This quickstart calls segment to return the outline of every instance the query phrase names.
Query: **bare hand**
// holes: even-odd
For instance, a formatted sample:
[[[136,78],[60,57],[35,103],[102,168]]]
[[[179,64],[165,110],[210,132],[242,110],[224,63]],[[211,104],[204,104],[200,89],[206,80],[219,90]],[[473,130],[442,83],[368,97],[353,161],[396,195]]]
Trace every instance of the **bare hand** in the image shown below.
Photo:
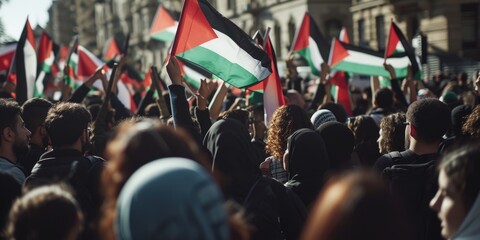
[[[390,76],[391,79],[395,79],[396,78],[396,74],[394,69],[392,65],[391,64],[387,64],[386,62],[383,64],[385,69],[389,72]]]
[[[169,61],[166,67],[171,80],[173,85],[182,85],[183,81],[181,74],[179,65],[177,61],[176,57],[172,56]]]

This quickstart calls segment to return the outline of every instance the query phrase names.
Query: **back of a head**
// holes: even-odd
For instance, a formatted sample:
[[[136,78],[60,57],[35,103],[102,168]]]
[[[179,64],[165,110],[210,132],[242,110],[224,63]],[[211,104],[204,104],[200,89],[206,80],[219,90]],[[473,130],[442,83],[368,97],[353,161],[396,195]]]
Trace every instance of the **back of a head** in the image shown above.
[[[405,151],[405,127],[404,122],[406,121],[406,117],[404,113],[395,113],[389,115],[385,117],[381,120],[380,127],[382,131],[381,135],[382,139],[379,143],[381,145],[380,150],[382,154],[395,151]]]
[[[308,219],[301,239],[340,240],[368,239],[372,240],[395,239],[395,240],[406,239],[404,229],[401,221],[397,212],[395,204],[381,178],[375,173],[363,171],[357,171],[341,175],[334,178],[329,181],[317,199]]]
[[[406,115],[407,121],[414,126],[416,131],[417,137],[417,141],[422,141],[426,143],[434,143],[441,140],[443,135],[447,132],[450,127],[451,123],[450,110],[448,106],[440,101],[436,99],[432,98],[428,98],[415,101],[409,106]]]
[[[452,109],[451,115],[452,129],[454,136],[458,136],[462,135],[462,127],[467,118],[472,111],[472,106],[470,105],[460,105]]]
[[[53,148],[58,147],[63,145],[67,145],[72,144],[79,139],[83,132],[88,126],[91,121],[91,116],[87,109],[82,105],[75,103],[62,102],[55,105],[50,109],[47,115],[45,122],[45,127],[50,138],[52,143]]]
[[[347,167],[346,165],[350,160],[351,156],[354,146],[354,136],[351,130],[346,126],[338,122],[328,122],[323,124],[316,130],[321,136],[323,138],[330,161],[330,165],[331,169],[341,169]]]
[[[293,104],[298,106],[304,109],[306,104],[305,101],[304,97],[297,91],[293,89],[289,89],[286,94],[287,99],[289,104]]]
[[[467,136],[473,139],[479,140],[480,138],[480,105],[478,105],[474,107],[472,111],[466,119],[465,122],[462,127],[462,133]]]
[[[374,99],[375,103],[379,108],[388,109],[393,107],[394,99],[393,91],[388,88],[384,87],[379,89],[375,92],[375,96]]]
[[[331,102],[327,102],[321,105],[320,105],[318,109],[326,109],[332,112],[335,116],[338,122],[343,123],[344,123],[347,121],[348,117],[347,113],[343,107],[343,106],[337,103]]]
[[[182,158],[167,158],[157,160],[147,164],[136,171],[125,185],[121,192],[117,203],[116,230],[117,238],[131,240],[142,239],[229,239],[229,232],[226,213],[224,209],[222,196],[218,188],[208,174],[201,166],[190,160]]]
[[[79,235],[82,229],[83,220],[83,216],[79,206],[72,194],[59,185],[51,185],[41,187],[34,189],[27,193],[15,202],[10,212],[10,220],[7,231],[8,239],[25,240],[39,240],[44,239],[61,240],[70,238]]]
[[[332,121],[337,121],[336,117],[335,116],[330,110],[326,109],[319,109],[312,115],[310,119],[313,125],[314,129],[317,129],[321,124]]]
[[[44,124],[47,114],[49,110],[53,105],[50,101],[40,98],[31,98],[25,102],[22,106],[23,111],[22,113],[22,117],[25,123],[26,128],[33,133],[37,127]]]

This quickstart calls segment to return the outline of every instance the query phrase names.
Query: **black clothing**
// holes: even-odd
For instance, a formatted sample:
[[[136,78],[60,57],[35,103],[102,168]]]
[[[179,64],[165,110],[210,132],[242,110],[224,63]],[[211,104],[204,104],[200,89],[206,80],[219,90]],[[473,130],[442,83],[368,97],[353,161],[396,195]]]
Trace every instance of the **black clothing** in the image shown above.
[[[19,160],[17,164],[21,166],[23,168],[25,176],[29,176],[34,166],[38,161],[40,158],[40,156],[46,152],[46,148],[30,143],[29,146],[29,150],[27,154],[21,158]]]
[[[199,130],[195,125],[190,115],[188,102],[185,95],[185,87],[179,85],[175,85],[171,84],[173,85],[168,86],[170,96],[171,110],[172,115],[175,127],[181,127],[188,131],[200,147],[202,144],[202,136]]]

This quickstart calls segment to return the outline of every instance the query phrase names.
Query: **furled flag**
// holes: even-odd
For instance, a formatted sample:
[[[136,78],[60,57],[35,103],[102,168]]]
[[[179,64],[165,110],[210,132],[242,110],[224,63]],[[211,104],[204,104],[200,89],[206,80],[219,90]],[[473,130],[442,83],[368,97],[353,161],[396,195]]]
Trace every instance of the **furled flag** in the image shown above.
[[[413,49],[401,31],[392,19],[390,28],[389,35],[385,51],[385,60],[391,59],[393,57],[398,55],[405,56],[405,54],[408,58],[412,67],[412,72],[416,79],[421,79],[420,67],[416,59],[415,54]]]
[[[330,83],[334,86],[331,89],[332,96],[335,100],[335,102],[341,104],[344,108],[349,116],[352,116],[352,109],[348,86],[348,76],[346,72],[340,71],[335,71],[331,73]],[[339,35],[339,40],[345,43],[349,43],[349,39],[346,28],[343,27]]]
[[[341,42],[337,39],[333,39],[329,59],[329,64],[332,70],[342,71],[365,75],[376,76],[381,76],[390,78],[390,73],[383,67],[384,61],[383,53]],[[408,69],[410,62],[409,58],[404,54],[398,54],[387,59],[387,64],[390,64],[394,67],[397,77],[403,77],[407,75]]]
[[[115,39],[116,38],[111,38],[107,43],[105,46],[103,53],[103,59],[106,61],[108,61],[120,56],[121,54],[120,50]]]
[[[15,60],[16,86],[16,99],[19,104],[23,104],[25,101],[34,96],[34,91],[37,69],[37,64],[36,47],[34,34],[29,22],[27,19],[15,52]]]
[[[16,49],[17,43],[10,43],[0,47],[0,72],[7,71],[8,71],[11,65],[13,60],[13,56],[15,55],[15,51]]]
[[[54,44],[53,40],[50,37],[45,31],[43,31],[40,39],[37,54],[38,61],[37,70],[37,78],[35,84],[35,89],[34,96],[38,97],[42,97],[44,92],[44,79],[46,75],[51,72],[51,69],[55,59]]]
[[[308,63],[311,69],[312,73],[318,76],[320,75],[320,67],[322,62],[327,62],[330,47],[328,42],[323,36],[320,31],[315,22],[306,11],[300,27],[297,32],[293,42],[292,47],[290,51],[292,53],[296,53],[303,57]]]
[[[260,82],[271,74],[271,64],[267,53],[257,46],[255,42],[244,32],[232,22],[219,13],[205,0],[185,0],[177,32],[171,52],[171,56],[176,56],[186,61],[188,61],[204,69],[230,84],[239,88],[245,88]]]
[[[155,16],[150,30],[150,37],[156,40],[168,43],[172,41],[174,38],[177,30],[178,24],[164,7],[160,5],[158,8]]]
[[[86,80],[93,74],[94,74],[97,68],[102,67],[108,71],[109,70],[105,63],[84,47],[80,45],[78,47],[78,58],[77,75],[78,79],[82,82]],[[117,96],[119,100],[123,103],[126,108],[131,110],[132,112],[136,112],[136,105],[130,92],[128,88],[124,82],[120,79],[117,84],[118,92]],[[94,86],[98,89],[103,89],[102,83],[99,81],[95,81]]]

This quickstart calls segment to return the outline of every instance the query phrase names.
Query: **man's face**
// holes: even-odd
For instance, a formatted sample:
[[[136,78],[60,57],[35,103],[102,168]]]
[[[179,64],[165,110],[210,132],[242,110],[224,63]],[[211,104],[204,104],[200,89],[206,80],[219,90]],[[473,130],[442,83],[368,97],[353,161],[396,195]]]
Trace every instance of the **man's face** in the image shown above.
[[[31,132],[25,127],[25,124],[23,120],[20,116],[21,115],[17,115],[15,127],[14,131],[15,133],[15,138],[13,146],[13,151],[17,158],[23,156],[28,152],[29,148],[28,146],[30,139]]]

